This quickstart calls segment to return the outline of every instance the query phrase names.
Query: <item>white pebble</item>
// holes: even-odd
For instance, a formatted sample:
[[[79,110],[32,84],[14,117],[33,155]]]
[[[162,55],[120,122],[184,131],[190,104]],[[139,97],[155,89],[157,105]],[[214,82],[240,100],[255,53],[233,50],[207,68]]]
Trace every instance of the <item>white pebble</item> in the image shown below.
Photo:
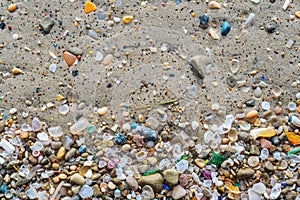
[[[63,115],[66,115],[69,111],[70,109],[68,105],[66,104],[62,105],[59,109],[59,113]]]
[[[267,110],[271,109],[270,108],[270,103],[266,101],[263,101],[261,105],[262,109]]]
[[[17,109],[15,108],[11,108],[9,111],[10,114],[15,114],[17,111]]]
[[[300,99],[300,93],[299,91],[296,95],[296,98],[299,99]]]
[[[297,105],[293,102],[290,102],[288,105],[288,109],[291,111],[295,111],[297,109]]]
[[[108,112],[108,108],[106,107],[101,107],[103,108],[99,108],[97,111],[98,114],[102,116],[106,114]]]
[[[51,64],[49,67],[50,72],[55,73],[57,68],[57,65],[55,64]]]
[[[251,0],[252,3],[258,4],[260,1],[261,0]]]
[[[95,60],[100,62],[103,58],[103,56],[100,52],[96,52]]]
[[[18,40],[19,37],[18,34],[14,33],[16,34],[12,34],[14,35],[12,36],[14,40]]]
[[[262,94],[262,91],[260,87],[256,87],[253,91],[253,93],[256,98],[260,98]]]

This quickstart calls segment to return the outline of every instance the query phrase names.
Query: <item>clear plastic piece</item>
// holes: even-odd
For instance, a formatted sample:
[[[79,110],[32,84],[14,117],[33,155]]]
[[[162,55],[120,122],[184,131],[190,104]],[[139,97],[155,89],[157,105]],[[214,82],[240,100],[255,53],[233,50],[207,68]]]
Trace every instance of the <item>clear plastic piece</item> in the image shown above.
[[[2,139],[0,143],[0,145],[7,153],[12,154],[15,150],[15,148],[11,143],[4,139]]]

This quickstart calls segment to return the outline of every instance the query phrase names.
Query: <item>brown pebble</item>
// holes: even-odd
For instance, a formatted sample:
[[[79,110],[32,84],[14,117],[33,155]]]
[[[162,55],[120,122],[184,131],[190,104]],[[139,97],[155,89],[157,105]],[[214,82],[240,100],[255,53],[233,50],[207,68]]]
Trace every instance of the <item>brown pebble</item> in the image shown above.
[[[300,11],[296,11],[298,12],[295,12],[295,16],[298,18],[300,18]]]
[[[29,133],[27,131],[23,131],[21,132],[20,133],[20,138],[24,139],[29,137]]]
[[[281,108],[278,104],[274,109],[275,114],[279,115],[280,114],[283,112],[282,106]]]
[[[52,178],[52,180],[54,183],[58,183],[60,181],[59,176],[54,176],[56,177]]]
[[[220,9],[221,7],[220,3],[219,3],[215,1],[211,1],[209,4],[209,8],[212,9]]]
[[[10,4],[7,9],[9,12],[14,12],[17,8],[17,4]]]
[[[258,111],[254,110],[251,111],[246,114],[246,120],[250,123],[252,123],[257,119],[258,115]]]
[[[23,71],[20,69],[16,67],[15,66],[12,70],[12,74],[14,75],[18,75],[23,74]]]

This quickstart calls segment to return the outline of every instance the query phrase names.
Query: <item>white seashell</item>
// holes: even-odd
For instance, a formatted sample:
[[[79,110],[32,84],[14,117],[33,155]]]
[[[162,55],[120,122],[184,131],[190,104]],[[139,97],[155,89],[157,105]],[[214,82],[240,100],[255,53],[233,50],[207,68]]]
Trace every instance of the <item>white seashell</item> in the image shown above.
[[[248,165],[251,167],[256,167],[259,163],[259,157],[255,156],[250,156],[247,161]]]
[[[233,74],[237,73],[238,72],[240,67],[240,63],[239,60],[235,59],[233,59],[230,64],[230,69]]]

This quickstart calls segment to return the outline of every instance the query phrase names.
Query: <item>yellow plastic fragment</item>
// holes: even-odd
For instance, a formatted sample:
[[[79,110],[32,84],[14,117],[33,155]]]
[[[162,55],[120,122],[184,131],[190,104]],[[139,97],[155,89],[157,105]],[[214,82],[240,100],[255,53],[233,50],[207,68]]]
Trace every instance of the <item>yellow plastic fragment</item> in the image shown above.
[[[64,99],[64,96],[60,95],[59,94],[56,98],[56,101],[60,101],[60,100]]]
[[[90,1],[86,1],[84,9],[84,12],[87,14],[91,12],[96,11],[97,8],[95,4]]]
[[[272,137],[276,135],[276,132],[274,128],[270,127],[271,128],[260,128],[251,130],[250,135],[251,133],[252,138],[255,139],[259,137],[265,137],[267,138]]]
[[[300,135],[293,132],[287,132],[285,133],[287,138],[288,138],[289,142],[290,142],[294,145],[299,145],[300,143]]]
[[[128,24],[133,20],[133,16],[129,16],[131,15],[123,17],[122,21],[123,21],[124,24]]]

